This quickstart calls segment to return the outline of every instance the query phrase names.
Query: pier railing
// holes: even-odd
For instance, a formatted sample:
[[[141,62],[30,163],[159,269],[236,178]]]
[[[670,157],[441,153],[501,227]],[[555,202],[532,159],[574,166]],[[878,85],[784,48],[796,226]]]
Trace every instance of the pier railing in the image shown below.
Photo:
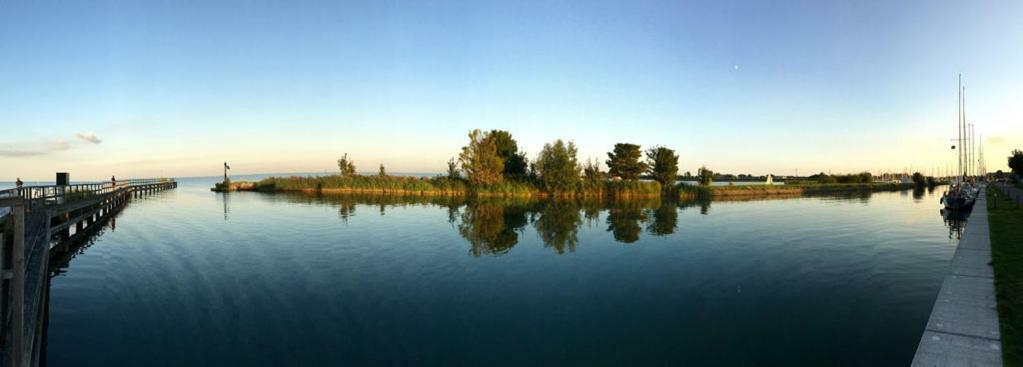
[[[39,205],[58,205],[109,193],[123,189],[131,189],[142,186],[174,183],[174,179],[166,178],[148,178],[144,179],[131,179],[120,181],[114,181],[87,183],[82,183],[67,185],[48,185],[26,186],[4,190],[0,190],[0,199],[17,198],[22,198],[28,207]]]

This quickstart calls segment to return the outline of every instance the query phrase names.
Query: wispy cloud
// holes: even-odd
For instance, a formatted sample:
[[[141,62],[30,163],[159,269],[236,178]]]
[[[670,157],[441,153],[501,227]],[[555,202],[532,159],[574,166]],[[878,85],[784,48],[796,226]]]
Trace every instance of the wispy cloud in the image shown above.
[[[28,157],[45,155],[57,151],[69,150],[71,146],[69,142],[63,139],[57,139],[52,141],[38,142],[27,142],[8,144],[6,149],[0,149],[0,157]]]
[[[74,137],[82,141],[94,144],[99,144],[103,141],[92,132],[81,133],[83,132],[77,132]]]

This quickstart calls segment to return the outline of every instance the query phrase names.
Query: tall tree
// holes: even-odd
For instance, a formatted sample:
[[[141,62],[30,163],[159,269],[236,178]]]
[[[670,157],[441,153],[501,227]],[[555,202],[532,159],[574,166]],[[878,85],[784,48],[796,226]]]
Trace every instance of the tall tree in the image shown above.
[[[560,138],[553,143],[545,144],[538,156],[535,166],[542,184],[548,192],[556,194],[574,192],[578,186],[581,169],[577,161],[577,149],[573,142],[564,143]]]
[[[486,138],[494,141],[498,156],[500,156],[504,163],[503,173],[505,178],[520,178],[525,176],[527,172],[527,161],[524,153],[520,153],[516,141],[509,132],[502,130],[492,130],[486,133]]]
[[[678,161],[679,157],[674,150],[664,147],[654,147],[646,151],[648,166],[653,179],[661,184],[662,188],[666,189],[673,188],[678,175]]]
[[[583,178],[586,184],[590,188],[597,188],[606,178],[605,173],[600,170],[599,164],[597,160],[593,159],[586,162],[583,168]]]
[[[615,145],[613,152],[607,153],[609,158],[606,162],[609,169],[609,176],[618,176],[624,179],[636,179],[642,174],[647,171],[647,166],[645,162],[640,161],[642,153],[639,145],[624,143],[619,143]]]
[[[470,183],[476,185],[487,185],[497,183],[501,181],[503,177],[504,162],[497,153],[497,148],[494,139],[487,139],[485,134],[478,129],[474,129],[469,134],[470,143],[463,148],[459,158],[464,172],[465,172]]]
[[[699,168],[697,173],[699,184],[702,186],[709,186],[712,184],[714,172],[709,169],[705,166],[701,166],[703,167]]]
[[[1023,176],[1023,151],[1017,149],[1012,151],[1012,155],[1008,159],[1008,165],[1014,173],[1020,176]]]
[[[354,161],[349,158],[347,153],[345,153],[342,158],[337,161],[341,175],[346,177],[350,177],[355,175],[355,168]]]
[[[387,175],[383,164],[381,163],[379,167],[379,171],[378,175],[381,177],[386,177]]]
[[[449,179],[461,179],[461,174],[458,165],[458,161],[454,158],[450,158],[447,164],[448,166],[447,175]]]

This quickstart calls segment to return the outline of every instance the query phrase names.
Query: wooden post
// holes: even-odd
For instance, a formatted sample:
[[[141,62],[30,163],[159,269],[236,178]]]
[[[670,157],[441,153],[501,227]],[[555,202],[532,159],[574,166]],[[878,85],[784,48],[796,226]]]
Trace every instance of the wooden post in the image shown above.
[[[7,281],[7,269],[3,266],[4,262],[4,258],[6,238],[9,233],[7,229],[6,223],[0,222],[0,289],[2,289],[2,285]],[[6,328],[8,325],[6,323],[6,312],[9,308],[8,300],[4,292],[0,292],[0,344],[5,343],[4,337]]]
[[[11,359],[16,367],[24,364],[24,322],[25,284],[26,268],[24,252],[25,246],[25,212],[22,203],[12,207],[14,223],[14,236],[12,254],[11,305],[10,309],[12,322]]]

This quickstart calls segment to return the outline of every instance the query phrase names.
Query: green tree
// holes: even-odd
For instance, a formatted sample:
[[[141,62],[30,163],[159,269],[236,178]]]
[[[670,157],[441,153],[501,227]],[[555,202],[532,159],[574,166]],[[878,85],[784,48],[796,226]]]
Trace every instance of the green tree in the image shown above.
[[[383,164],[381,163],[379,167],[379,171],[378,175],[381,177],[386,177],[387,175]]]
[[[496,146],[497,153],[504,163],[503,174],[505,179],[512,178],[521,178],[526,176],[528,166],[525,153],[520,153],[516,141],[509,132],[502,130],[491,130],[486,134],[486,138],[492,140]]]
[[[698,169],[697,175],[698,177],[698,181],[701,186],[709,186],[712,184],[714,172],[709,169],[705,166]]]
[[[1017,149],[1012,151],[1012,155],[1008,157],[1008,165],[1011,169],[1016,175],[1023,176],[1023,151]]]
[[[607,152],[609,158],[606,162],[609,169],[609,176],[617,176],[626,179],[636,179],[642,174],[647,171],[647,166],[645,162],[640,161],[642,153],[639,145],[624,143],[615,144],[613,152]]]
[[[605,173],[601,171],[598,162],[595,160],[588,160],[583,168],[583,179],[585,186],[589,189],[596,189],[601,187],[601,185],[606,179]]]
[[[577,188],[581,169],[576,159],[577,149],[573,142],[564,143],[560,138],[553,143],[545,144],[538,156],[535,165],[540,180],[545,190],[554,194],[574,192]]]
[[[504,162],[497,153],[495,141],[492,139],[487,139],[485,134],[476,128],[469,133],[469,137],[470,141],[468,145],[462,148],[462,152],[459,157],[462,168],[471,184],[476,185],[487,185],[501,182],[503,176]]]
[[[919,187],[923,187],[926,183],[926,179],[924,175],[919,172],[916,172],[912,174],[912,180],[915,186]]]
[[[337,161],[338,165],[341,175],[347,177],[351,177],[355,175],[356,171],[354,161],[349,158],[347,153],[345,153],[342,158]]]
[[[455,158],[451,158],[447,163],[448,167],[447,172],[447,177],[454,180],[461,178],[461,173],[458,166],[458,162]]]
[[[678,175],[678,161],[679,157],[674,150],[664,147],[654,147],[646,151],[647,159],[647,163],[654,180],[661,183],[662,188],[668,189],[673,187]]]

